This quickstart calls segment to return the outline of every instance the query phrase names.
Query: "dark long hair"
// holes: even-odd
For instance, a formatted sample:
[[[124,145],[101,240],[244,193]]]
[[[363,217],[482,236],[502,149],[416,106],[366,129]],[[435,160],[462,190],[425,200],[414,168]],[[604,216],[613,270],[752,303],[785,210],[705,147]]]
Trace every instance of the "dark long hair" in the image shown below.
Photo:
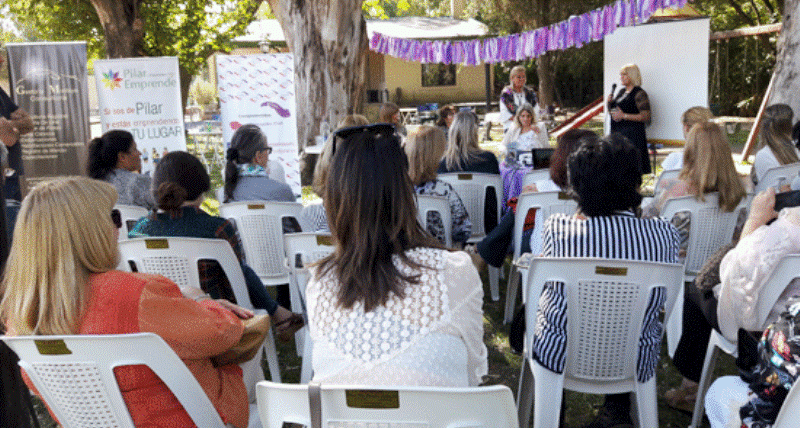
[[[323,199],[336,248],[333,254],[320,262],[319,277],[331,270],[339,282],[338,305],[351,309],[355,303],[361,302],[366,312],[387,302],[391,293],[402,297],[405,283],[418,283],[418,277],[402,275],[393,262],[393,256],[398,256],[403,263],[415,268],[423,268],[406,257],[407,250],[419,247],[442,248],[438,241],[429,235],[417,221],[417,211],[412,184],[407,172],[408,162],[394,131],[382,134],[363,131],[352,135],[336,144],[330,165]]]
[[[134,137],[130,132],[123,130],[109,130],[100,137],[92,139],[89,144],[88,151],[88,156],[87,175],[92,178],[97,179],[103,179],[112,171],[116,168],[118,161],[118,153],[125,153],[129,151],[132,144],[134,144]]]
[[[600,138],[593,131],[585,129],[571,129],[560,135],[557,140],[557,146],[552,156],[549,170],[551,179],[554,183],[563,189],[569,188],[567,169],[567,162],[569,155],[579,147],[583,138],[591,138],[595,139]]]
[[[152,182],[154,197],[158,207],[163,210],[169,212],[178,211],[185,201],[193,201],[210,188],[210,178],[204,166],[194,155],[183,151],[173,151],[161,158],[155,169]]]
[[[230,202],[233,198],[233,193],[239,180],[239,175],[237,165],[240,164],[251,163],[256,154],[261,151],[266,150],[268,146],[266,137],[258,126],[253,124],[245,124],[236,130],[231,140],[230,147],[227,152],[226,158],[224,194],[224,202]]]

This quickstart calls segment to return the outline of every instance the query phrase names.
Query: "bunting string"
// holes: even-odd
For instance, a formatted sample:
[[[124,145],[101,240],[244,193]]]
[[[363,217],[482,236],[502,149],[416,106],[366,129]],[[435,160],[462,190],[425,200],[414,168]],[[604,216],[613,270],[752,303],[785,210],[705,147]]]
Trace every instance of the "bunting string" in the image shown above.
[[[425,63],[461,64],[474,66],[483,62],[490,63],[521,60],[538,57],[549,51],[562,50],[573,47],[580,47],[589,42],[602,40],[606,36],[613,33],[617,28],[630,26],[647,21],[655,11],[664,8],[681,9],[690,0],[618,0],[613,3],[578,16],[574,15],[563,21],[548,26],[525,32],[495,38],[450,41],[444,40],[421,40],[392,37],[376,32],[371,36],[369,46],[372,51],[410,61]]]

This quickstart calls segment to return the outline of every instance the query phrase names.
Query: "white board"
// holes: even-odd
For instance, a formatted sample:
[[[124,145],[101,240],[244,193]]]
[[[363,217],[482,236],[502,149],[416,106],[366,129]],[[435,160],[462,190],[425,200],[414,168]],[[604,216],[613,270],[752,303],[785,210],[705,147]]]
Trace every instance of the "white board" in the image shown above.
[[[631,27],[620,28],[604,39],[604,100],[609,93],[614,82],[620,90],[619,71],[624,64],[633,63],[637,64],[642,74],[642,88],[647,92],[651,107],[652,121],[646,130],[648,140],[684,140],[680,118],[683,112],[693,106],[708,106],[708,74],[710,18],[697,19],[648,24]],[[607,119],[604,132],[609,133],[609,123]]]

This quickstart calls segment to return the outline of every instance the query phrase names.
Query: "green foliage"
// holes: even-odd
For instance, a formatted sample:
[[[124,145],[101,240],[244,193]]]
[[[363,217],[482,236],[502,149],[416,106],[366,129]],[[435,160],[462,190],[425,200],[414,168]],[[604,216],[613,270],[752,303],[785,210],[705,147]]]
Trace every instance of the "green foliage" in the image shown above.
[[[233,2],[226,0],[140,0],[139,7],[144,26],[144,50],[148,56],[178,56],[181,67],[191,75],[196,73],[210,55],[217,51],[228,51],[232,39],[244,33],[247,26],[254,18],[254,12],[263,0],[240,0]],[[24,39],[35,41],[44,40],[53,41],[86,40],[89,58],[105,58],[104,34],[96,12],[89,0],[17,0],[8,3],[7,13],[2,17],[12,19],[23,34]]]
[[[382,19],[386,19],[395,17],[416,16],[446,16],[450,14],[450,0],[364,0],[362,4],[362,8],[365,18]]]
[[[214,83],[198,77],[193,80],[189,88],[189,99],[193,101],[197,105],[206,105],[216,101],[218,96],[216,84]]]

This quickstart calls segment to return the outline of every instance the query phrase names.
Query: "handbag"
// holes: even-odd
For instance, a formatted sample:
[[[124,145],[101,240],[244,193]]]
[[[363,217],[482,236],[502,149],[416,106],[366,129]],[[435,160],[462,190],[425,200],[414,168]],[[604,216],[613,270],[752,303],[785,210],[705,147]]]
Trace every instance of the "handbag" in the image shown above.
[[[266,314],[260,314],[248,319],[243,319],[244,329],[243,334],[238,342],[222,354],[212,357],[212,363],[216,367],[233,364],[238,364],[249,361],[255,356],[262,345],[271,327],[270,316]]]

